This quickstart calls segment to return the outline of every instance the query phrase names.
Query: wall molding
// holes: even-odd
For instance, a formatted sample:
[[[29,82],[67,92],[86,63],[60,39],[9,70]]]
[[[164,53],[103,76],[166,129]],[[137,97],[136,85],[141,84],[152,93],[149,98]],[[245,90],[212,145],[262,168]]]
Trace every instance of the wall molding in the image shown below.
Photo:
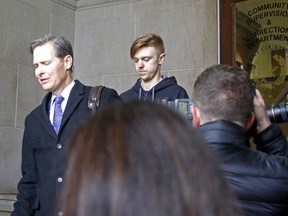
[[[87,10],[93,8],[109,6],[114,5],[129,3],[141,1],[143,0],[50,0],[52,1],[63,6],[73,10],[76,11],[83,10]]]

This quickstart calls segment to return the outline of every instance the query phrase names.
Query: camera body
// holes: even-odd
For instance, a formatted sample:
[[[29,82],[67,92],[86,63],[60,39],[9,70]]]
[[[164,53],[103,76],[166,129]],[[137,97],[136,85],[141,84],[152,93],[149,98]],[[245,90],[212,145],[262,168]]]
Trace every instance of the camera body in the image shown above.
[[[192,121],[193,119],[191,108],[193,101],[192,99],[183,99],[185,98],[180,99],[170,100],[167,98],[160,98],[160,103],[173,109],[178,111],[182,114],[188,119]],[[288,103],[278,103],[280,104],[273,105],[267,108],[267,112],[268,116],[272,123],[273,122],[278,124],[281,123],[288,123]]]
[[[169,100],[166,98],[161,98],[160,101],[160,103],[166,106],[173,108],[173,109],[178,111],[186,117],[187,119],[191,120],[193,119],[191,109],[191,105],[193,104],[193,100],[191,99],[186,99],[182,98],[182,99]]]

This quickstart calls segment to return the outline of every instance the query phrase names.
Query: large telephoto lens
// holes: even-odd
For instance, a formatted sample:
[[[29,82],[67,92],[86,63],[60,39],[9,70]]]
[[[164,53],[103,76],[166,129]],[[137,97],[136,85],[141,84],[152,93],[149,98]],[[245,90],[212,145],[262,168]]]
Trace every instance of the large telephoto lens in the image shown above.
[[[271,121],[275,123],[283,123],[288,122],[288,103],[281,103],[274,105],[270,106],[267,110],[267,113]]]

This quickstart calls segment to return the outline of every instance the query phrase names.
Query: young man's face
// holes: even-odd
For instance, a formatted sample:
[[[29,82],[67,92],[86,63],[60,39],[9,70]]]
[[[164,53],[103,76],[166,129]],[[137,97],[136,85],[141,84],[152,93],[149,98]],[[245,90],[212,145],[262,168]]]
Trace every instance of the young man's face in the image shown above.
[[[50,42],[40,46],[36,47],[33,52],[33,64],[35,68],[35,75],[44,90],[52,92],[56,94],[60,94],[63,90],[72,80],[71,72],[67,69],[70,69],[72,64],[72,56],[68,55],[62,59],[56,57],[55,50],[51,42]]]
[[[138,50],[135,52],[133,60],[134,60],[135,68],[140,77],[144,82],[148,82],[156,78],[160,77],[160,69],[161,65],[163,62],[165,57],[165,53],[160,54],[155,47],[143,47]]]

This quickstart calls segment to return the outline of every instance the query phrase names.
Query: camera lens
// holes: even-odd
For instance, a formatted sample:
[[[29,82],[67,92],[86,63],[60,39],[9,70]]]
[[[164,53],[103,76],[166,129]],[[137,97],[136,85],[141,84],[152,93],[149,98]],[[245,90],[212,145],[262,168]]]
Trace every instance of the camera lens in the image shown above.
[[[280,104],[273,105],[267,109],[267,113],[271,121],[275,123],[281,123],[288,122],[288,103],[278,103]]]

